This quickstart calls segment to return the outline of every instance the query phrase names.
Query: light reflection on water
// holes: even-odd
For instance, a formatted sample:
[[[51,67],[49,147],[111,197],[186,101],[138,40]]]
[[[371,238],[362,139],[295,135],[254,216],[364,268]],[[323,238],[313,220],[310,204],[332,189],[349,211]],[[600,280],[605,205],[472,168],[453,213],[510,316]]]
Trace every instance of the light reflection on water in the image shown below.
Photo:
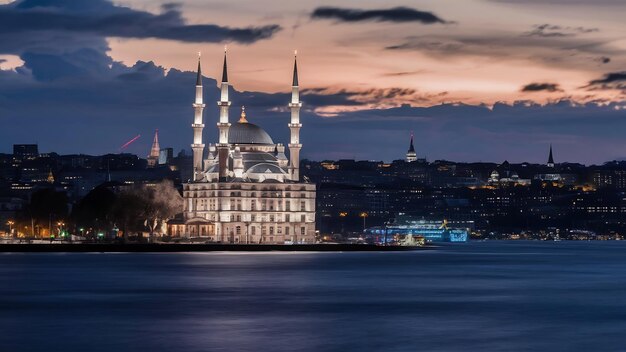
[[[437,250],[406,253],[294,253],[82,254],[0,254],[0,351],[385,351],[512,351],[617,351],[626,348],[626,303],[622,298],[626,290],[626,242],[557,243],[521,242],[488,242],[445,246]]]

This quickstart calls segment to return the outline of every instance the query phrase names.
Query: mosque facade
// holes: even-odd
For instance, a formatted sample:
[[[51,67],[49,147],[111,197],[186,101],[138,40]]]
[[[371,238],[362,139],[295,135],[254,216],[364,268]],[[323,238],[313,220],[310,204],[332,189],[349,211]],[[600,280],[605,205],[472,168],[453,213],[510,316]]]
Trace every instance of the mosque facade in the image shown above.
[[[251,244],[315,243],[315,208],[316,186],[300,175],[300,151],[302,147],[300,139],[301,121],[297,59],[294,58],[293,78],[291,89],[291,100],[288,104],[291,114],[288,126],[290,133],[288,148],[274,140],[263,128],[251,122],[243,106],[238,121],[231,124],[229,114],[230,107],[227,59],[225,52],[222,74],[220,99],[217,103],[220,118],[217,124],[218,142],[205,145],[203,139],[204,122],[203,117],[204,104],[200,59],[198,63],[194,108],[193,135],[193,178],[183,185],[184,210],[182,223],[172,223],[169,227],[170,236],[205,238],[208,242]]]

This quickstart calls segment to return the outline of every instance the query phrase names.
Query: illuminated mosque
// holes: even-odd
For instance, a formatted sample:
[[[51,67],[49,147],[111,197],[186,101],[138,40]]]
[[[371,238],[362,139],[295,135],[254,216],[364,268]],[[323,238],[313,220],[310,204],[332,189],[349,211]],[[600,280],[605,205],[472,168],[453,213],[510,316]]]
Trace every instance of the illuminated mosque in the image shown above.
[[[183,185],[184,209],[184,221],[179,224],[171,223],[169,231],[171,235],[187,237],[202,237],[212,242],[231,243],[265,243],[270,244],[315,243],[315,205],[316,185],[300,177],[300,151],[302,147],[300,139],[300,107],[297,58],[294,58],[291,101],[288,105],[292,115],[287,126],[291,132],[287,158],[285,145],[275,142],[263,128],[251,122],[254,118],[247,115],[243,105],[238,122],[230,123],[229,112],[231,104],[229,97],[229,83],[226,52],[225,51],[220,89],[218,132],[218,143],[205,145],[203,139],[204,122],[203,117],[204,104],[200,58],[198,64],[195,91],[193,130],[193,178]]]

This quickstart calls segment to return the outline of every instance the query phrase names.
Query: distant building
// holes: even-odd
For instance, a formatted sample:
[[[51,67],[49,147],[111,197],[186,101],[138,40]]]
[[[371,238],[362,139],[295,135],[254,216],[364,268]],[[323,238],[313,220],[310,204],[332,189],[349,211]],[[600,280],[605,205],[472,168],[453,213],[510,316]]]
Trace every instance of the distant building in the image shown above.
[[[38,145],[36,144],[14,144],[13,147],[13,166],[17,167],[26,160],[31,160],[35,159],[39,156]]]
[[[531,184],[531,179],[521,178],[516,170],[511,170],[509,162],[505,160],[497,169],[492,171],[489,178],[488,183],[491,185],[517,185],[526,186]]]
[[[173,158],[173,148],[162,148],[164,149],[160,149],[158,161],[159,166],[160,165],[168,165],[172,162]]]

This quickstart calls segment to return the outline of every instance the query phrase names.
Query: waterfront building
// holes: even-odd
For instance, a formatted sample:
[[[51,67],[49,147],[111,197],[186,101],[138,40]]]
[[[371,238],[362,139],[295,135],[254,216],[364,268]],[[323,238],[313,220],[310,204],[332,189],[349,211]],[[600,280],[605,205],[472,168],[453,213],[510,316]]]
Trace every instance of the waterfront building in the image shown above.
[[[225,51],[222,74],[220,99],[217,103],[219,108],[218,143],[208,144],[206,153],[202,133],[205,126],[203,119],[204,102],[200,59],[198,62],[195,103],[193,104],[195,115],[193,124],[194,138],[191,146],[193,151],[193,166],[192,179],[183,185],[184,209],[183,220],[169,222],[169,233],[175,236],[202,237],[210,241],[226,243],[313,243],[315,239],[315,208],[316,186],[300,175],[300,151],[302,147],[300,139],[300,107],[297,60],[294,60],[291,101],[288,105],[291,112],[291,119],[287,125],[290,130],[289,159],[284,144],[274,142],[271,136],[259,126],[249,121],[255,119],[246,114],[245,107],[241,108],[240,118],[235,124],[229,121],[229,85],[226,51]]]

